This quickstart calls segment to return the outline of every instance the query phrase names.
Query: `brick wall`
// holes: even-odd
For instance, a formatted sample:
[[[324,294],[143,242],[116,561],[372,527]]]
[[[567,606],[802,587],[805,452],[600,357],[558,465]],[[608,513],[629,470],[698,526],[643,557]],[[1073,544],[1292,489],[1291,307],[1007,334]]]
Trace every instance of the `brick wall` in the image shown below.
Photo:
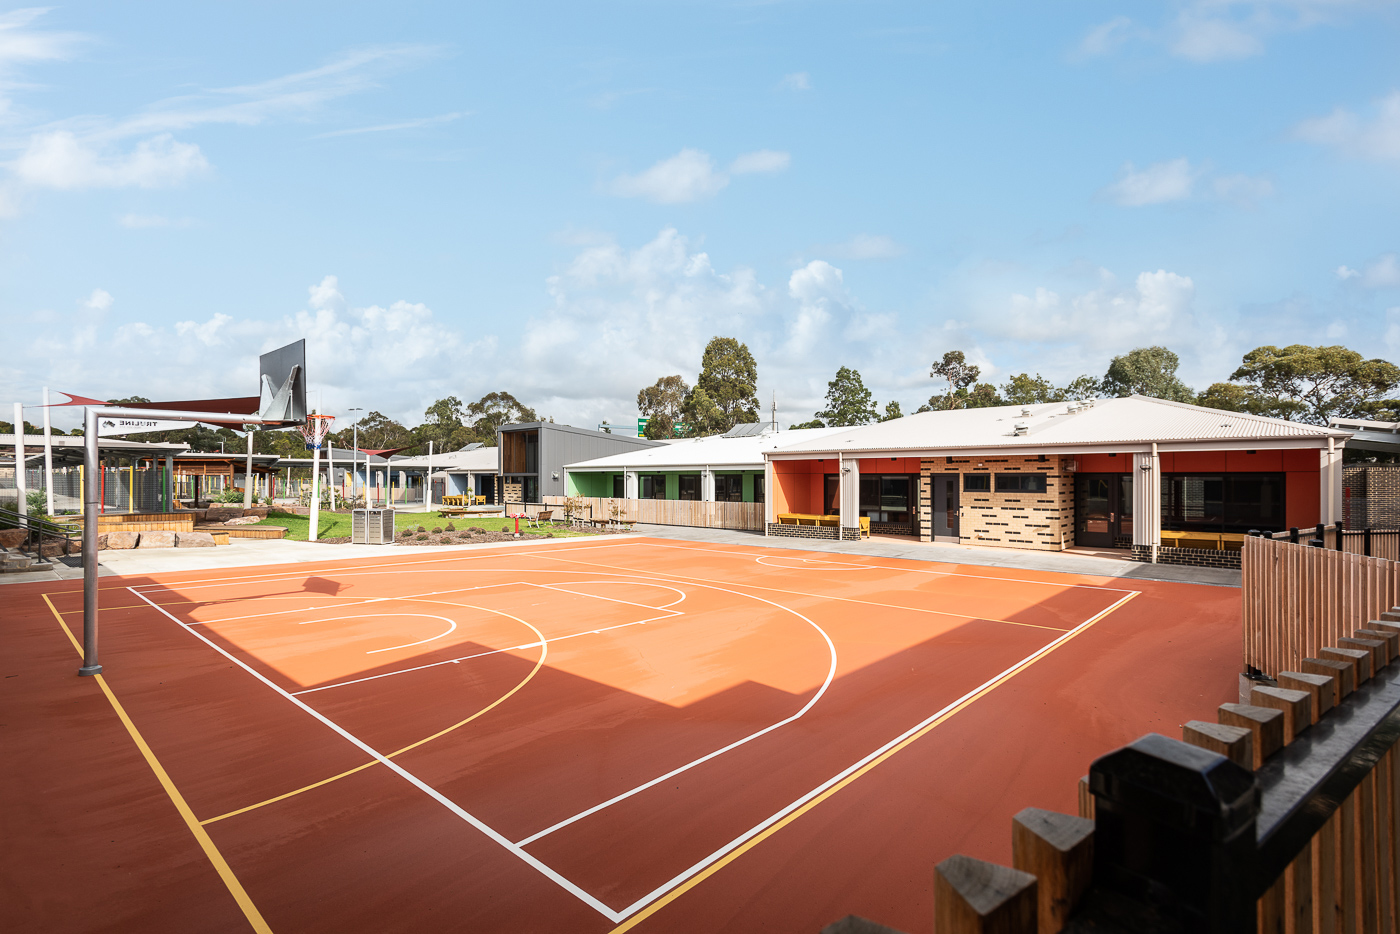
[[[966,492],[959,478],[960,517],[959,543],[1036,550],[1060,550],[1073,544],[1073,475],[1063,469],[1061,457],[1048,456],[1043,462],[1032,455],[976,458],[932,458],[923,461],[920,534],[921,540],[931,541],[932,528],[931,477],[941,474],[1043,473],[1046,477],[1046,493],[996,493],[994,480],[992,492]]]
[[[1343,469],[1344,505],[1344,525],[1350,529],[1378,528],[1389,529],[1400,528],[1400,465],[1363,465],[1348,465]]]
[[[1167,564],[1241,569],[1241,551],[1233,550],[1198,549],[1162,546],[1158,550],[1158,563]],[[1134,561],[1151,562],[1151,547],[1144,545],[1133,545],[1131,555]]]
[[[523,482],[519,480],[510,480],[508,479],[504,481],[504,502],[507,504],[523,504]]]
[[[860,528],[839,528],[835,526],[822,526],[798,525],[787,523],[767,523],[767,532],[769,536],[834,541],[860,541]]]

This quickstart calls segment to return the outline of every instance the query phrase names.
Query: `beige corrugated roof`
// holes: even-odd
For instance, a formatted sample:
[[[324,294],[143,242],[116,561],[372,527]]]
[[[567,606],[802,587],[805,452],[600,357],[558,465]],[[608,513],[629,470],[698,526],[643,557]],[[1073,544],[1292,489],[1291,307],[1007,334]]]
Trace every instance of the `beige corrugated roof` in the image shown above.
[[[843,430],[839,428],[793,429],[744,437],[713,436],[673,441],[661,446],[637,449],[586,461],[565,465],[568,470],[586,471],[601,470],[666,470],[686,467],[703,467],[763,469],[765,453],[781,446],[832,435]]]
[[[1315,446],[1330,437],[1345,441],[1350,432],[1283,420],[1137,396],[1095,400],[1091,406],[1079,408],[1073,403],[1058,403],[940,411],[916,414],[895,420],[845,429],[838,433],[779,447],[774,453],[781,454],[903,450],[916,451],[1004,448],[1087,448],[1116,445],[1135,446],[1153,443],[1172,445],[1193,442],[1298,441],[1300,446]],[[1017,425],[1024,425],[1024,433],[1017,434]]]

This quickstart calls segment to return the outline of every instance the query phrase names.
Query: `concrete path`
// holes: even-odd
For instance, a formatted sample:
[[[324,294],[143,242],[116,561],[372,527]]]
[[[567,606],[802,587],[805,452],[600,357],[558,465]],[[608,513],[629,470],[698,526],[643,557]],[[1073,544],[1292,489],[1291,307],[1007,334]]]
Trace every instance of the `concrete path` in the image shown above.
[[[660,538],[806,551],[816,551],[979,566],[1025,569],[1143,580],[1169,581],[1240,587],[1240,570],[1145,564],[1111,557],[946,544],[931,544],[889,536],[878,536],[856,543],[765,537],[761,533],[671,526],[637,525],[636,534]],[[322,544],[279,540],[236,539],[227,546],[199,549],[140,549],[100,552],[101,576],[300,563],[399,554],[409,551],[456,551],[494,547],[543,546],[538,539],[520,542],[435,546]],[[59,566],[53,571],[0,574],[0,584],[80,579],[83,573],[75,558],[70,566]],[[549,548],[599,540],[592,536],[548,541]]]

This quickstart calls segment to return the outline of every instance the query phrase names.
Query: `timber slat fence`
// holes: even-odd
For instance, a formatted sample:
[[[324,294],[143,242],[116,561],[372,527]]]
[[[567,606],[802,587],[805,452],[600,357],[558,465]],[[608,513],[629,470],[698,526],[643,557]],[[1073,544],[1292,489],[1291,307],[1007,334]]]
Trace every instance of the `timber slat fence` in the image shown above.
[[[1273,679],[1281,671],[1298,669],[1303,659],[1316,656],[1319,649],[1347,636],[1400,603],[1400,563],[1381,558],[1259,537],[1245,537],[1242,550],[1243,652],[1244,665]]]
[[[765,503],[579,497],[544,496],[545,505],[563,509],[566,499],[578,502],[585,516],[593,518],[615,518],[621,522],[758,531],[764,531]]]

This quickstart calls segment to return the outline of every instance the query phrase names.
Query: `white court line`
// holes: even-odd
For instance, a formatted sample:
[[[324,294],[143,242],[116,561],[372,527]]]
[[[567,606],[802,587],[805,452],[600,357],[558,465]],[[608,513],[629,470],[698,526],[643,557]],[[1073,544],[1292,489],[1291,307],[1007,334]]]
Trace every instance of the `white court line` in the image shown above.
[[[185,630],[243,669],[306,713],[326,726],[387,768],[395,773],[524,862],[615,923],[620,922],[624,917],[539,860],[512,843],[478,818],[466,811],[422,780],[301,700],[287,692],[245,663],[132,588],[128,588],[132,593]],[[541,646],[542,658],[548,650],[546,646]],[[544,635],[535,630],[542,640]]]
[[[235,663],[312,716],[326,725],[437,801],[450,811],[482,832],[497,843],[615,923],[620,922],[648,905],[705,868],[801,806],[917,732],[980,691],[1024,667],[1078,633],[1140,592],[1088,585],[1068,584],[1059,586],[1122,592],[1124,596],[1106,608],[988,681],[892,740],[786,807],[695,864],[621,911],[615,911],[546,865],[506,839],[487,825],[464,810],[418,778],[386,758],[335,723],[296,698],[195,630],[131,587],[125,588],[144,602]],[[715,590],[720,590],[742,597],[747,597],[764,602],[799,616],[795,611],[759,597],[705,583],[700,579],[687,580],[684,575],[668,575],[682,580],[672,580],[668,583],[689,583]],[[654,580],[656,575],[648,575],[625,568],[620,568],[629,573],[616,575],[601,571],[608,576],[627,577],[648,577]],[[976,575],[949,575],[943,576],[960,576],[993,581],[1014,579]],[[483,571],[488,570],[509,573],[514,572],[506,569],[484,568],[471,568],[464,570]],[[646,542],[636,544],[654,547],[679,547]],[[1053,583],[1042,581],[1016,581],[1044,585]],[[601,545],[596,547],[621,547],[630,543],[619,543],[615,545]],[[534,553],[532,555],[558,559],[555,555]],[[742,553],[724,551],[719,553],[735,556]],[[889,568],[896,571],[912,569]],[[921,573],[935,573],[913,569]],[[830,645],[829,639],[823,631],[824,636]],[[832,646],[833,660],[834,667],[834,646]],[[494,556],[471,556],[477,558]],[[547,652],[547,647],[542,646],[542,650]],[[590,809],[591,814],[597,809]],[[818,595],[803,595],[813,597]]]
[[[764,830],[788,815],[958,706],[1000,680],[1020,670],[1141,592],[1129,592],[1106,608],[1043,647],[962,696],[886,743],[738,837],[723,846],[619,912],[623,918],[630,916],[670,891]]]
[[[754,558],[756,564],[777,569],[804,570],[863,570],[880,569],[876,565],[861,565],[821,559],[792,558],[784,555],[760,555]],[[810,566],[807,567],[794,567],[789,565],[775,564],[769,564],[765,559],[776,561],[796,561]]]
[[[759,601],[792,614],[805,621],[823,637],[830,653],[830,664],[826,678],[821,686],[803,707],[791,716],[718,749],[548,827],[518,842],[518,846],[524,846],[575,822],[607,808],[636,794],[745,744],[804,716],[825,693],[834,679],[838,662],[835,646],[827,633],[813,621],[797,611],[757,596],[745,594],[710,585],[708,589],[723,591],[740,597]]]
[[[314,688],[290,693],[297,696],[412,672],[492,655],[538,647],[542,645],[639,625],[655,621],[674,618],[667,616],[630,622],[600,629],[584,631],[526,644],[461,657],[389,672],[343,682],[339,682]]]

